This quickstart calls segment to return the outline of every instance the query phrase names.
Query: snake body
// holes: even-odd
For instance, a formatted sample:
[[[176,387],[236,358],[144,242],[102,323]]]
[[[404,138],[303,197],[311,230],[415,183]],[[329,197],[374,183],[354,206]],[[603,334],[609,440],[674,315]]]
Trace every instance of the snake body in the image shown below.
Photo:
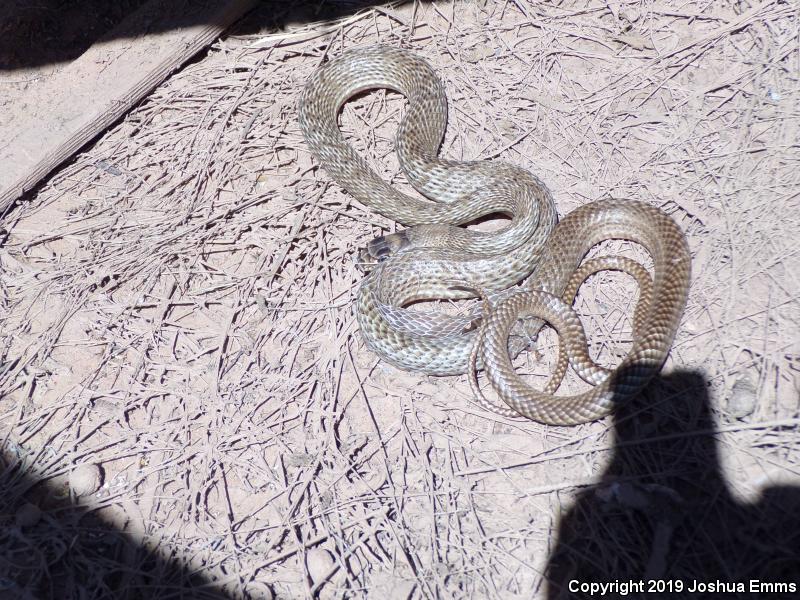
[[[403,369],[436,375],[468,373],[474,349],[494,388],[509,407],[504,411],[551,423],[571,424],[597,418],[610,412],[612,393],[634,394],[660,369],[674,337],[686,299],[689,279],[689,253],[683,233],[664,212],[639,202],[605,201],[592,203],[572,212],[557,227],[554,203],[545,185],[528,171],[508,163],[479,161],[460,162],[437,157],[447,120],[447,104],[442,83],[427,62],[408,51],[383,45],[352,49],[322,66],[309,79],[299,103],[299,123],[311,152],[330,175],[358,201],[410,228],[374,239],[362,255],[376,262],[359,287],[356,309],[358,322],[367,345],[388,362]],[[653,255],[654,271],[651,298],[643,298],[637,310],[634,345],[624,362],[612,374],[598,367],[573,343],[567,343],[570,362],[585,378],[595,372],[595,388],[580,397],[566,398],[535,392],[512,371],[510,355],[522,348],[510,341],[518,316],[536,317],[534,331],[547,319],[561,333],[579,338],[583,330],[569,305],[560,299],[585,254],[593,245],[611,237],[640,242]],[[411,185],[434,203],[404,195],[383,181],[345,140],[336,121],[343,104],[356,93],[376,88],[387,88],[401,93],[409,100],[394,142],[399,162]],[[468,298],[479,294],[491,296],[493,307],[464,315],[405,310],[415,300]],[[496,212],[512,217],[507,226],[490,234],[457,227]],[[521,288],[512,286],[526,279]]]
[[[564,425],[595,420],[609,413],[614,405],[639,392],[661,368],[677,331],[687,298],[690,276],[690,254],[685,237],[676,223],[659,209],[640,202],[615,200],[590,203],[568,214],[558,225],[547,243],[536,271],[526,283],[526,292],[515,294],[497,303],[487,317],[481,349],[486,373],[494,389],[510,408],[508,415],[516,413],[541,422]],[[633,345],[621,364],[612,371],[597,366],[588,355],[582,325],[574,312],[560,300],[571,277],[590,248],[600,242],[612,238],[629,240],[640,244],[648,250],[653,260],[653,280],[646,292],[640,288],[640,297],[634,318]],[[527,384],[515,373],[505,346],[513,321],[526,316],[544,318],[556,327],[561,340],[579,340],[572,349],[570,362],[580,377],[596,386],[584,393],[572,396],[556,396],[538,391]]]

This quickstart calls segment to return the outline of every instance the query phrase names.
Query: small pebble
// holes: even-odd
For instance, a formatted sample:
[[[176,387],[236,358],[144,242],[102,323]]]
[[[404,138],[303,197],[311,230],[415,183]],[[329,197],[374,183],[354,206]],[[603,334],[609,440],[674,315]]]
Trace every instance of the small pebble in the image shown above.
[[[757,401],[757,388],[750,378],[746,377],[742,377],[735,382],[731,390],[731,394],[727,404],[727,410],[730,416],[736,419],[741,419],[746,417],[754,412]]]
[[[249,600],[274,600],[275,596],[271,588],[266,583],[260,582],[250,582],[246,588],[246,597]]]
[[[462,57],[469,63],[476,63],[495,54],[495,49],[487,45],[478,45],[466,50],[462,53]]]
[[[71,491],[77,496],[83,496],[91,494],[97,491],[102,484],[102,473],[98,465],[92,464],[85,464],[77,466],[70,474],[69,483]]]
[[[306,559],[308,573],[315,585],[319,583],[331,570],[335,564],[332,554],[326,550],[318,548],[313,548],[307,552]]]

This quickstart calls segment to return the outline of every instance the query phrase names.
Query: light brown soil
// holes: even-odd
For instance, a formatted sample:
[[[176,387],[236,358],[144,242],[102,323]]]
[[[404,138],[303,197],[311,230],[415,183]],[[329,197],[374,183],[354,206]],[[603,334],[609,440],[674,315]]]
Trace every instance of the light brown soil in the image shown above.
[[[458,159],[507,160],[531,169],[552,189],[561,216],[588,201],[611,196],[641,199],[663,208],[685,229],[694,259],[689,304],[663,378],[626,421],[637,432],[627,459],[644,461],[661,434],[682,442],[702,438],[716,445],[720,463],[690,444],[674,454],[675,462],[688,453],[724,478],[732,503],[756,502],[766,487],[798,483],[800,333],[799,176],[800,95],[796,8],[775,1],[734,10],[729,4],[655,5],[462,1],[366,10],[333,23],[299,24],[269,35],[228,35],[203,59],[177,73],[8,217],[0,241],[0,415],[7,520],[16,533],[4,539],[8,590],[46,599],[56,573],[70,573],[98,598],[111,580],[150,598],[177,597],[176,589],[191,582],[229,597],[514,598],[546,597],[545,571],[577,497],[634,519],[658,510],[655,488],[686,503],[697,499],[653,466],[625,476],[626,488],[604,476],[624,437],[617,418],[568,429],[501,420],[473,405],[466,378],[428,378],[390,368],[363,347],[351,304],[361,275],[352,264],[357,248],[396,225],[357,204],[319,169],[304,143],[295,118],[299,89],[324,58],[363,43],[402,44],[429,59],[447,84],[451,119],[442,154]],[[599,359],[612,365],[626,346],[635,295],[625,276],[604,273],[586,284],[579,304]],[[391,148],[403,98],[378,91],[347,104],[341,122],[351,141],[391,182],[405,186]],[[96,493],[70,494],[68,476],[76,465],[101,465],[103,483]],[[678,563],[664,537],[647,548],[651,575],[663,576]],[[622,575],[627,542],[618,541],[621,558],[594,557],[612,580]],[[135,549],[95,558],[101,541],[113,549],[114,528],[125,533]],[[532,355],[520,363],[534,381],[545,379],[547,370]],[[44,511],[32,526],[20,506],[24,499]],[[169,564],[157,587],[150,578],[160,560]],[[100,536],[83,543],[73,533],[90,531]],[[688,471],[676,481],[703,481]]]

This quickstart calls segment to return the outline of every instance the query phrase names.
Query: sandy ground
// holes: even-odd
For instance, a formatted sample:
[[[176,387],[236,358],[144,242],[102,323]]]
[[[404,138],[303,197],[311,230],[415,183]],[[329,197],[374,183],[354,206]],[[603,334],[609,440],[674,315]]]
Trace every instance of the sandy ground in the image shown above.
[[[776,488],[800,509],[799,379],[800,92],[797,9],[789,3],[560,3],[557,7],[518,1],[420,3],[362,11],[334,23],[308,23],[306,12],[280,32],[225,37],[205,57],[175,74],[121,122],[62,169],[6,220],[0,233],[0,438],[3,444],[0,591],[14,597],[102,597],[123,586],[130,597],[190,597],[556,598],[565,580],[720,576],[731,582],[751,574],[787,582],[800,540],[797,512],[772,502]],[[352,265],[356,248],[396,225],[357,204],[320,170],[306,148],[295,119],[299,89],[321,61],[350,47],[378,42],[402,45],[428,58],[446,83],[451,114],[443,155],[457,159],[506,160],[530,169],[552,189],[560,215],[596,198],[625,197],[647,201],[671,214],[688,235],[694,263],[690,299],[663,378],[622,416],[568,429],[500,419],[472,404],[467,378],[428,378],[395,370],[365,350],[351,304],[361,275]],[[628,344],[635,293],[624,275],[601,274],[587,282],[577,305],[591,334],[593,355],[612,365]],[[404,99],[376,91],[347,104],[341,120],[348,137],[388,180],[406,189],[391,146]],[[532,382],[545,380],[552,335],[519,365]],[[744,526],[749,535],[724,534],[714,515]],[[761,543],[752,555],[739,551],[742,539]]]

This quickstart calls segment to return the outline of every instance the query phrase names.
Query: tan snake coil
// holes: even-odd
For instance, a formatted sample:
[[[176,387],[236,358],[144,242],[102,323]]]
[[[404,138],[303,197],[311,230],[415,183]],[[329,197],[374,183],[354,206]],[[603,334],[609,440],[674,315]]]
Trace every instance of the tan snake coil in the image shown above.
[[[356,308],[359,325],[368,346],[387,361],[403,369],[438,375],[468,373],[473,349],[495,391],[510,409],[494,409],[503,414],[518,415],[553,424],[577,424],[607,415],[613,403],[638,392],[661,368],[676,332],[689,290],[690,257],[685,238],[678,226],[664,212],[637,201],[597,201],[571,212],[557,226],[553,202],[546,186],[526,170],[503,162],[459,162],[437,158],[446,125],[446,100],[442,84],[428,63],[408,51],[384,45],[352,49],[322,66],[310,78],[299,103],[299,123],[310,150],[328,173],[360,202],[411,228],[373,240],[362,255],[376,263],[360,286]],[[641,293],[635,316],[633,347],[620,366],[611,372],[591,362],[579,318],[562,298],[573,276],[590,247],[611,237],[639,242],[650,252],[654,264],[651,293]],[[409,100],[395,140],[399,163],[413,187],[436,203],[405,196],[384,182],[345,140],[336,122],[343,103],[355,94],[373,88],[388,88],[402,93]],[[571,367],[595,387],[582,395],[563,397],[533,390],[513,370],[510,357],[525,345],[518,322],[518,316],[531,317],[526,332],[535,334],[545,320],[557,329]],[[489,295],[492,308],[461,315],[407,310],[403,307],[416,300],[476,297],[476,291]],[[456,227],[494,212],[511,216],[510,224],[497,232],[483,233]],[[601,261],[599,268],[630,269]],[[510,287],[524,279],[523,287]]]

